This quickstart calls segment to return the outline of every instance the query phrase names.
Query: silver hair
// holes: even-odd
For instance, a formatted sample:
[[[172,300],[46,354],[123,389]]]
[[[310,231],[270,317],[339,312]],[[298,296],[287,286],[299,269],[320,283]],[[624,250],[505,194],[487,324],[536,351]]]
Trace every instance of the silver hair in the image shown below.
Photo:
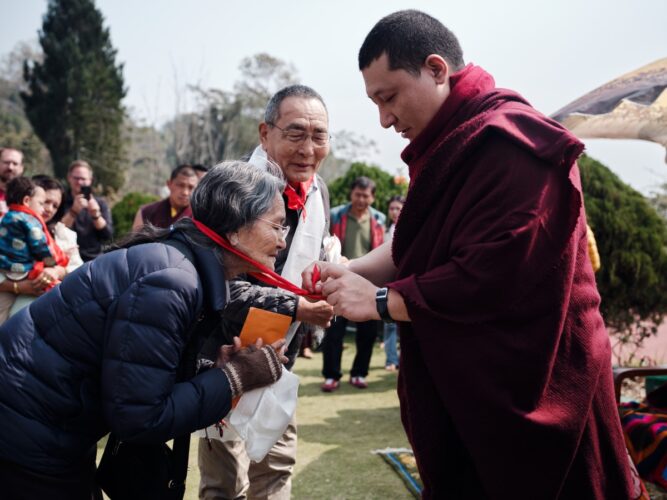
[[[310,87],[304,85],[296,84],[282,89],[275,94],[273,96],[268,103],[265,111],[264,118],[265,123],[275,125],[280,117],[280,106],[284,99],[291,97],[302,98],[309,98],[316,99],[321,102],[328,116],[327,107],[319,93]]]
[[[264,171],[246,162],[238,161],[227,161],[219,164],[212,168],[201,180],[193,192],[191,199],[191,207],[194,217],[221,235],[236,231],[242,227],[254,221],[271,208],[276,196],[284,190],[285,181],[272,170]]]
[[[223,237],[238,230],[245,225],[251,224],[272,208],[275,198],[284,190],[285,181],[279,168],[267,165],[266,171],[243,161],[227,161],[216,165],[203,176],[192,194],[190,202],[193,217]],[[179,219],[170,229],[161,229],[148,224],[111,248],[126,248],[137,244],[166,239],[172,231],[179,231],[189,240],[196,245],[212,249],[222,263],[223,249],[198,230],[190,218]]]

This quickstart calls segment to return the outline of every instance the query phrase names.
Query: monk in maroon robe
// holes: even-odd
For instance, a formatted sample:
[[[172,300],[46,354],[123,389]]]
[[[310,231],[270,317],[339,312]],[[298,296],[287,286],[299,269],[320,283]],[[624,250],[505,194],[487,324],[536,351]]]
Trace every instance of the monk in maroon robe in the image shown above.
[[[629,499],[646,494],[626,451],[613,391],[610,342],[599,310],[600,299],[588,255],[584,204],[576,160],[584,146],[563,127],[534,110],[518,93],[496,88],[492,76],[477,66],[464,64],[457,38],[436,20],[418,11],[401,11],[381,20],[366,38],[359,57],[368,95],[379,108],[381,125],[391,127],[411,141],[401,156],[410,168],[410,189],[395,231],[392,247],[383,247],[344,268],[320,263],[322,290],[337,313],[357,321],[381,318],[399,320],[401,353],[398,387],[402,420],[412,446],[424,485],[423,498]],[[310,283],[313,277],[307,269],[303,282]]]

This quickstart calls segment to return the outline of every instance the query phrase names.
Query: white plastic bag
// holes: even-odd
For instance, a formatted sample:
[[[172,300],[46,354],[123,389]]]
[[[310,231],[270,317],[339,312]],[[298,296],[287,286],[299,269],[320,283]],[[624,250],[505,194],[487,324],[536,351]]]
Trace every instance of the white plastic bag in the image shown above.
[[[282,376],[277,382],[267,387],[250,391],[242,395],[236,407],[231,413],[229,424],[245,443],[246,452],[251,460],[258,462],[262,460],[271,448],[284,433],[296,410],[299,379],[296,375],[283,368]]]

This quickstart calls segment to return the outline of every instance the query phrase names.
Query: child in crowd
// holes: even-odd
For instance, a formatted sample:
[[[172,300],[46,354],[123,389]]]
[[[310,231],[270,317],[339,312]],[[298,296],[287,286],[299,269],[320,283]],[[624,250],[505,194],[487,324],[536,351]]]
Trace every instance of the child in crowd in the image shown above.
[[[45,266],[66,265],[68,259],[55,244],[42,218],[43,207],[46,197],[45,190],[26,177],[17,177],[7,184],[6,197],[9,210],[0,222],[0,280],[9,279],[14,281],[14,294],[7,292],[0,293],[0,324],[6,320],[15,301],[20,292],[16,282],[25,278],[34,279],[40,275]],[[55,286],[56,282],[51,282],[49,287]]]
[[[396,371],[399,365],[399,360],[397,348],[397,327],[395,323],[384,323],[383,341],[386,358],[385,369],[388,371]],[[390,198],[388,206],[388,219],[390,225],[385,235],[385,241],[390,241],[393,237],[395,226],[404,203],[405,199],[399,195],[395,195]]]

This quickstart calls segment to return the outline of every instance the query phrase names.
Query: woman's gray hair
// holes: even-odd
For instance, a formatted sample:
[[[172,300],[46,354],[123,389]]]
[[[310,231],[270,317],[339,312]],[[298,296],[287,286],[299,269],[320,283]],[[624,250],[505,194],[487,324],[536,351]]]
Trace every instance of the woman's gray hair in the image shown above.
[[[193,218],[205,225],[221,236],[237,231],[244,226],[252,223],[272,208],[276,195],[283,192],[285,185],[281,170],[267,166],[266,170],[241,161],[227,161],[219,164],[208,171],[202,178],[192,194],[190,202]],[[190,218],[183,218],[174,223],[171,229],[160,229],[148,224],[114,248],[126,248],[137,244],[166,239],[172,231],[179,231],[194,244],[212,249],[220,259],[224,250],[198,230]]]
[[[193,192],[190,203],[194,218],[206,225],[222,236],[235,231],[255,220],[271,208],[275,200],[276,195],[283,191],[285,184],[283,180],[275,175],[270,171],[265,171],[247,163],[239,161],[222,162],[212,168],[201,180]]]

